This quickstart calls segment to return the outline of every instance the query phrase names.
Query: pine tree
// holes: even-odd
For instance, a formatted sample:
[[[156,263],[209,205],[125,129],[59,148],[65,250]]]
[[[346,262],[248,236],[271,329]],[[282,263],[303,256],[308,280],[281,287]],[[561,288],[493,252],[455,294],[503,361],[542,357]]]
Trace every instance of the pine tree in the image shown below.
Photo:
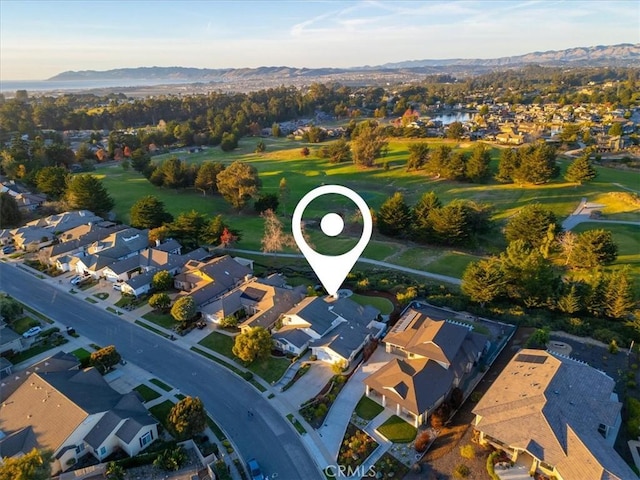
[[[581,184],[593,180],[597,175],[597,171],[590,163],[588,155],[583,155],[574,160],[568,167],[564,178],[569,182]]]
[[[480,183],[486,180],[489,175],[489,166],[491,158],[489,150],[482,144],[477,144],[467,161],[465,167],[465,175],[472,183]]]
[[[461,287],[463,292],[470,297],[472,301],[477,302],[483,307],[488,302],[492,301],[504,293],[504,286],[505,278],[499,261],[495,257],[487,260],[483,260],[469,264],[463,274]]]
[[[399,236],[407,232],[412,223],[412,215],[410,210],[404,200],[404,196],[400,192],[396,192],[393,196],[387,199],[382,205],[377,215],[377,226],[381,234],[392,236]]]
[[[432,211],[441,208],[442,205],[437,196],[433,191],[429,192],[425,192],[413,208],[413,223],[411,235],[413,240],[424,242],[432,241],[434,237],[433,230],[429,216]]]
[[[581,310],[581,299],[575,284],[572,284],[569,290],[566,294],[562,296],[558,299],[557,306],[560,311],[568,314],[572,314],[577,312]]]
[[[78,209],[85,209],[91,211],[96,214],[102,216],[106,215],[113,207],[115,203],[101,182],[96,176],[88,174],[74,176],[69,182],[66,194],[68,202],[71,208]]]
[[[513,182],[513,175],[515,171],[519,165],[518,157],[515,150],[509,148],[502,151],[500,157],[498,165],[498,172],[495,179],[502,183],[509,183]]]
[[[610,318],[615,319],[622,319],[626,317],[632,312],[636,305],[633,294],[632,284],[629,277],[627,269],[614,271],[610,276],[608,280],[605,296],[606,301],[605,306],[605,315]]]

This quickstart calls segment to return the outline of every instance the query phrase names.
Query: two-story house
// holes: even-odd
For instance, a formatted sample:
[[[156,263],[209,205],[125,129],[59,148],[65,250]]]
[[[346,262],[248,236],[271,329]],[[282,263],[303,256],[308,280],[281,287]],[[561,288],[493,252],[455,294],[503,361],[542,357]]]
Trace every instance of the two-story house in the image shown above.
[[[432,320],[425,313],[409,308],[384,338],[385,350],[397,357],[365,379],[366,394],[388,408],[395,408],[397,414],[412,418],[416,427],[426,422],[428,417],[448,396],[455,387],[459,387],[488,346],[487,336],[473,332],[471,326],[447,320]]]

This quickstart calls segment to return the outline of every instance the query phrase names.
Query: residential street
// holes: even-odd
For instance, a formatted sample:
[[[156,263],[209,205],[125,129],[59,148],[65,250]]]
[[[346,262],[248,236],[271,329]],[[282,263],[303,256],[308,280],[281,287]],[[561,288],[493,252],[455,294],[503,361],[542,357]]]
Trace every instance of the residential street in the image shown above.
[[[65,293],[12,264],[0,263],[0,289],[65,325],[74,327],[78,333],[101,345],[114,344],[123,357],[159,377],[187,394],[200,397],[211,414],[233,440],[245,458],[255,457],[262,466],[265,473],[286,480],[321,478],[319,470],[292,427],[252,386],[216,364],[167,340],[96,307],[78,297]],[[248,420],[246,413],[250,409],[256,414]]]

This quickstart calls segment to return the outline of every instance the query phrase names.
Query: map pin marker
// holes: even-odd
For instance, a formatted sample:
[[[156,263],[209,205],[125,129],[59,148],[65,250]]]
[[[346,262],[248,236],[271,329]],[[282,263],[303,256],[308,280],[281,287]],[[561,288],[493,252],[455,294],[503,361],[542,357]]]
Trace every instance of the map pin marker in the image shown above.
[[[325,289],[330,295],[337,297],[337,292],[341,285],[369,242],[372,232],[372,220],[369,208],[365,201],[354,191],[343,186],[335,185],[324,185],[309,192],[302,198],[295,208],[292,219],[292,233],[298,247],[320,280]],[[363,229],[361,237],[357,244],[350,251],[340,255],[324,255],[316,252],[307,244],[302,232],[302,214],[311,201],[325,194],[337,194],[347,197],[355,203],[361,212],[363,220]],[[335,236],[342,232],[344,225],[342,218],[337,213],[327,213],[321,221],[321,229],[327,236]]]

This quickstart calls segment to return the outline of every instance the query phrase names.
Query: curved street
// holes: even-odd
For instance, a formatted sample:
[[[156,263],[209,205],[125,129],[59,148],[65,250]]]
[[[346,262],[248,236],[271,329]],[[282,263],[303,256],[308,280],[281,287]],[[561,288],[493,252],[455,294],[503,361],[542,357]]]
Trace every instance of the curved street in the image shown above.
[[[0,289],[64,325],[73,326],[78,333],[101,345],[114,344],[123,357],[171,384],[187,394],[200,397],[211,415],[233,440],[245,458],[256,457],[266,474],[285,480],[310,479],[322,478],[320,472],[292,426],[253,387],[224,368],[192,352],[179,347],[172,342],[117,317],[88,303],[81,298],[62,292],[46,282],[37,280],[34,276],[11,264],[0,263]],[[256,413],[250,420],[245,413],[250,409]]]

